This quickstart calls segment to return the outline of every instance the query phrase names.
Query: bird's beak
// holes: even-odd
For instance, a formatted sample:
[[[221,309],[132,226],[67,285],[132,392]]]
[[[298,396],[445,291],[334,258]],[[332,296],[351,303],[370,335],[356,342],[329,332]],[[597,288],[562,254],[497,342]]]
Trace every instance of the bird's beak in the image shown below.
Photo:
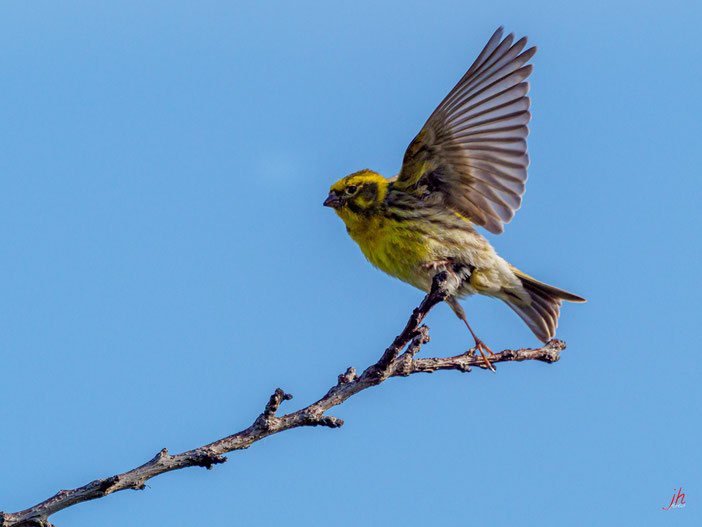
[[[324,202],[322,206],[326,206],[336,208],[340,207],[342,203],[341,198],[336,192],[330,192],[330,193]]]

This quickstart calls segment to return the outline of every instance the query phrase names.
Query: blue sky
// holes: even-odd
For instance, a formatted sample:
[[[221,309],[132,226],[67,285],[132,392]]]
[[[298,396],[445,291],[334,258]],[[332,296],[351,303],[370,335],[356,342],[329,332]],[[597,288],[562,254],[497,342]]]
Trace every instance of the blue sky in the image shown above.
[[[702,10],[695,2],[503,2],[285,3],[246,7],[229,2],[14,2],[0,4],[0,144],[1,328],[0,438],[0,509],[11,512],[33,505],[59,490],[134,468],[166,446],[172,452],[186,450],[247,427],[278,385],[296,396],[283,407],[290,412],[319,398],[346,367],[370,365],[397,334],[422,294],[370,267],[333,213],[321,205],[333,180],[364,167],[395,175],[407,144],[499,25],[539,46],[531,82],[530,178],[522,208],[502,236],[488,236],[503,256],[533,276],[588,297],[587,305],[565,305],[557,335],[569,344],[559,364],[507,364],[490,373],[441,373],[394,380],[354,397],[332,413],[347,421],[343,429],[299,429],[266,439],[213,470],[190,469],[158,477],[142,492],[124,492],[65,510],[50,519],[59,526],[176,524],[325,525],[389,524],[418,525],[699,525],[702,518],[702,458],[700,447],[699,275],[700,115],[699,27]],[[475,297],[463,302],[472,325],[492,348],[533,346],[538,343],[518,317],[498,301]],[[429,316],[432,341],[422,352],[430,356],[458,354],[472,341],[446,305]],[[686,509],[662,511],[680,485],[688,498]]]

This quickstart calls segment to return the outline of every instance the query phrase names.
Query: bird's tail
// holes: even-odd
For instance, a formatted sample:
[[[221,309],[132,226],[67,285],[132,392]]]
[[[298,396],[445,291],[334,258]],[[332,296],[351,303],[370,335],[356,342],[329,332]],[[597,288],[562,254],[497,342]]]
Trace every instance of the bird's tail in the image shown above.
[[[538,281],[513,267],[512,269],[519,279],[530,300],[528,303],[512,295],[503,299],[525,322],[540,341],[546,342],[555,336],[562,300],[573,302],[586,302],[584,298]]]

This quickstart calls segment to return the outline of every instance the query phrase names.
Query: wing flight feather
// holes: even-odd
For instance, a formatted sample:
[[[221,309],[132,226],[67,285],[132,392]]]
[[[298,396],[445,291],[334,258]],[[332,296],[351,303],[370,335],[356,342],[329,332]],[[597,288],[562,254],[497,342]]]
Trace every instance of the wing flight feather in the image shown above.
[[[526,140],[530,117],[527,79],[533,68],[527,63],[536,52],[535,46],[525,50],[527,39],[522,37],[515,44],[512,33],[503,39],[503,29],[499,28],[492,36],[485,47],[463,77],[437,107],[406,151],[400,173],[393,183],[394,189],[422,196],[439,196],[445,205],[494,233],[502,233],[504,224],[509,222],[520,205],[525,186],[529,161]]]

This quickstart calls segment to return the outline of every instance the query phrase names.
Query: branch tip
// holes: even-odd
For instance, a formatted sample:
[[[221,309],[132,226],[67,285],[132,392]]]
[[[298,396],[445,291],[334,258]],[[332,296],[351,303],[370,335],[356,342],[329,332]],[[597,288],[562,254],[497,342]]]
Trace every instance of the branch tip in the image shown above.
[[[269,418],[274,417],[279,408],[281,404],[284,400],[290,400],[294,397],[292,395],[285,392],[280,388],[277,388],[270,398],[264,409],[263,416],[268,419]]]
[[[344,423],[343,419],[338,418],[331,416],[323,416],[318,420],[317,425],[324,426],[331,428],[337,428],[341,427]]]

